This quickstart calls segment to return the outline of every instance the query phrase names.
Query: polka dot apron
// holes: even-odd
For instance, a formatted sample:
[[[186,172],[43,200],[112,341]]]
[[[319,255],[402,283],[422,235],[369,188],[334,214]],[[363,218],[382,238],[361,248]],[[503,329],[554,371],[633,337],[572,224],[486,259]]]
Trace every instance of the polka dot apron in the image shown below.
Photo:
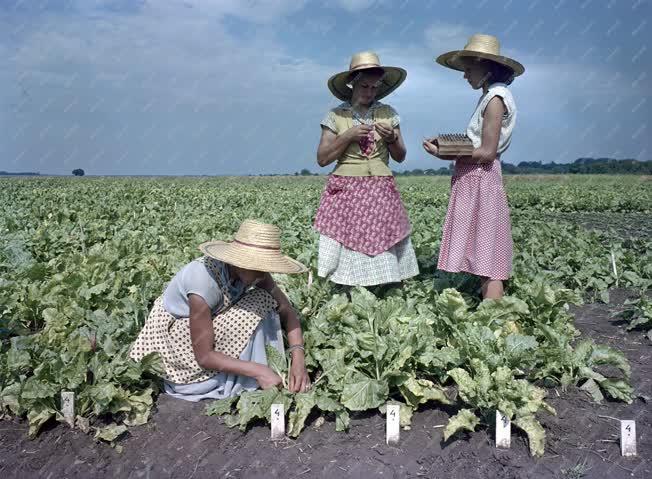
[[[216,371],[204,369],[197,362],[194,355],[190,333],[189,318],[177,318],[164,309],[162,297],[157,298],[145,324],[131,348],[130,357],[138,362],[146,355],[156,351],[160,354],[165,368],[165,379],[175,384],[189,384],[204,381],[215,375]],[[277,307],[277,303],[269,293],[261,289],[255,288],[235,297],[223,280],[219,270],[220,262],[204,256],[201,261],[206,265],[216,279],[223,294],[223,304],[213,319],[215,342],[214,350],[238,359],[261,320],[271,311]]]

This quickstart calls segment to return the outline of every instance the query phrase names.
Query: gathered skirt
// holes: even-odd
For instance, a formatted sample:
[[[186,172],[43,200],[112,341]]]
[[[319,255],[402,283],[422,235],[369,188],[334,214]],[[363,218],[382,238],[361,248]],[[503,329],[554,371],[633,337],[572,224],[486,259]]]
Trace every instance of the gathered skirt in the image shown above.
[[[513,249],[509,209],[503,185],[500,162],[496,160],[490,163],[476,165],[456,164],[451,183],[451,192],[438,259],[438,269],[450,272],[465,272],[496,280],[507,280],[511,276]]]
[[[338,242],[324,235],[320,235],[318,263],[318,275],[338,284],[352,286],[371,286],[399,282],[410,277],[417,275],[419,271],[416,256],[409,236],[384,252],[374,256],[367,255],[347,248]]]

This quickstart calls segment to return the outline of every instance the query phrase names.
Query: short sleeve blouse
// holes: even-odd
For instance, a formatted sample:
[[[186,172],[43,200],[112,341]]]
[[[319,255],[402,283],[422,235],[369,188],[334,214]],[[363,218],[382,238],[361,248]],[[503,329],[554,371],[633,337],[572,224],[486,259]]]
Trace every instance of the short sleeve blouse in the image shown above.
[[[217,280],[207,266],[200,260],[194,260],[182,268],[172,279],[165,290],[163,296],[163,305],[167,312],[178,318],[186,318],[190,316],[189,300],[188,295],[195,294],[201,296],[214,314],[223,306],[224,296]],[[232,294],[236,295],[244,291],[244,286],[239,280],[232,284],[229,277],[228,269],[224,263],[220,262],[218,270],[222,284],[229,285]]]

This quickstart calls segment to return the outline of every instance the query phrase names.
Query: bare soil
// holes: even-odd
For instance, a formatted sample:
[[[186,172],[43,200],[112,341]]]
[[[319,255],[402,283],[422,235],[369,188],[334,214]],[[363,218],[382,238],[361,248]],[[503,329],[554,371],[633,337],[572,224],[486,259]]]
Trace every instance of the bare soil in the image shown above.
[[[203,416],[204,404],[194,404],[160,395],[151,421],[147,425],[131,429],[118,443],[122,450],[97,442],[90,436],[62,425],[51,426],[34,440],[27,439],[27,423],[18,419],[0,421],[0,477],[7,478],[114,478],[254,478],[258,477],[309,478],[315,477],[456,478],[652,478],[652,411],[648,402],[652,399],[652,348],[641,332],[628,332],[611,317],[628,295],[628,291],[614,290],[609,304],[588,304],[574,309],[578,326],[586,335],[623,350],[632,365],[632,382],[639,397],[630,405],[618,402],[593,403],[584,392],[574,388],[564,392],[553,389],[549,390],[549,402],[557,409],[557,416],[541,415],[547,434],[546,454],[537,460],[530,456],[525,438],[513,429],[512,449],[502,450],[494,448],[492,432],[485,430],[457,436],[443,443],[442,430],[453,411],[435,406],[416,412],[411,430],[401,432],[401,442],[397,448],[384,443],[385,423],[381,414],[364,414],[354,417],[348,433],[336,433],[334,422],[328,418],[318,430],[314,426],[315,416],[309,419],[310,425],[297,440],[270,442],[268,425],[258,424],[244,433],[225,426],[221,418]],[[620,457],[619,422],[611,418],[636,420],[639,456],[632,458]]]

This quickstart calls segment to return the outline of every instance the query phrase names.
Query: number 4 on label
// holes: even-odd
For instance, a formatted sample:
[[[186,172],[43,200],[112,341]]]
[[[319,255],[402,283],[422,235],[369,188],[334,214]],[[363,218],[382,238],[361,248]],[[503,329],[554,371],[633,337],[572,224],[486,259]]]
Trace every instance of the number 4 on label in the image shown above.
[[[65,421],[72,427],[74,427],[75,419],[75,405],[74,392],[62,391],[61,394],[61,407],[63,416]]]
[[[501,448],[510,448],[511,442],[511,423],[509,418],[505,415],[499,411],[496,411],[496,432],[495,436],[496,442],[496,447]]]
[[[387,445],[396,445],[399,443],[400,435],[400,405],[394,404],[387,404],[386,441]]]
[[[277,441],[283,439],[285,436],[285,421],[284,404],[273,404],[271,407],[271,440]]]
[[[635,421],[631,420],[621,420],[621,456],[637,456],[636,441],[636,430]]]

